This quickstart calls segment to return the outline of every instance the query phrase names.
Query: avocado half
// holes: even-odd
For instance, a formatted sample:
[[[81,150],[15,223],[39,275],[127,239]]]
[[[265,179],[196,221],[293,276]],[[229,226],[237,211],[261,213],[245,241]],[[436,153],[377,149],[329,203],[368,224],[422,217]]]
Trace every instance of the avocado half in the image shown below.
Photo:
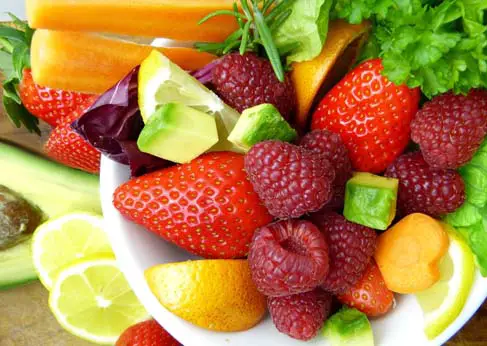
[[[65,166],[5,142],[0,141],[0,185],[3,185],[19,194],[42,211],[46,218],[49,218],[74,211],[85,211],[97,213],[101,213],[101,207],[99,195],[99,177],[88,173]]]

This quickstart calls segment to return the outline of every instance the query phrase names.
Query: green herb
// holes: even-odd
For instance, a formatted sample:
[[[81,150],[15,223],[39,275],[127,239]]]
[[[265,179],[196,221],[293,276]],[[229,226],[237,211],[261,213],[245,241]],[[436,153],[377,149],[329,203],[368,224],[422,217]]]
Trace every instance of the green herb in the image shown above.
[[[285,79],[284,68],[280,51],[276,45],[273,38],[275,33],[284,22],[291,14],[289,7],[297,0],[253,0],[249,1],[245,0],[239,2],[241,10],[239,10],[237,3],[234,2],[233,11],[227,10],[216,11],[208,15],[201,20],[198,24],[203,24],[208,20],[219,15],[230,15],[236,18],[239,29],[233,33],[223,43],[196,43],[195,47],[201,51],[209,52],[219,55],[223,55],[237,49],[242,54],[248,51],[260,52],[264,50],[271,63],[274,71],[279,81],[283,82]]]
[[[29,132],[33,132],[40,135],[39,122],[23,105],[19,96],[18,86],[22,78],[23,70],[30,67],[30,47],[32,38],[34,31],[23,21],[11,14],[9,14],[12,19],[13,27],[5,24],[0,25],[0,69],[4,75],[3,92],[2,104],[11,122],[18,128],[24,126]]]
[[[406,83],[410,87],[419,87],[428,98],[452,90],[456,93],[467,93],[471,88],[487,88],[487,32],[486,19],[487,0],[447,0],[443,1],[431,0],[337,0],[332,10],[332,17],[345,19],[351,23],[358,23],[365,19],[371,19],[375,24],[372,36],[362,56],[362,60],[379,56],[383,59],[384,74],[396,84]]]

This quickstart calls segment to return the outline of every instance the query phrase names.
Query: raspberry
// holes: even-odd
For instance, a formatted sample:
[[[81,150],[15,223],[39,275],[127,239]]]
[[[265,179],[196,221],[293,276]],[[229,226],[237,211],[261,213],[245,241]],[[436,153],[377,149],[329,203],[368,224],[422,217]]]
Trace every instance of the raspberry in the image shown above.
[[[352,166],[351,161],[348,155],[348,151],[341,139],[339,135],[327,130],[314,130],[303,137],[300,142],[300,146],[312,151],[320,154],[331,163],[335,171],[335,179],[333,185],[333,196],[330,202],[324,207],[328,210],[338,210],[342,208],[344,203],[345,189],[346,182],[352,177]]]
[[[445,214],[453,212],[463,204],[465,200],[465,188],[463,180],[459,174],[453,170],[433,170],[425,161],[420,152],[408,153],[401,156],[386,169],[385,176],[399,179],[398,204],[399,213],[403,216],[417,212],[427,214],[433,217],[439,217]]]
[[[295,295],[280,297],[272,297],[268,299],[268,308],[272,319],[276,327],[280,332],[288,335],[293,338],[306,341],[315,337],[329,315],[331,310],[332,296],[318,288],[312,291]]]
[[[254,145],[245,157],[245,167],[253,187],[272,215],[279,218],[297,218],[309,212],[317,211],[329,201],[332,195],[332,184],[335,173],[329,162],[316,154],[291,144],[277,141],[265,141]]]
[[[218,65],[214,68],[212,78],[212,84],[216,93],[229,105],[240,112],[250,107],[265,103],[273,104],[280,112],[285,119],[290,119],[296,108],[296,100],[294,87],[288,75],[283,83],[279,82],[274,72],[271,64],[269,60],[259,57],[252,53],[248,53],[241,55],[238,53],[233,53],[225,56]]]
[[[438,96],[426,103],[416,115],[411,125],[411,139],[419,145],[425,160],[433,169],[455,169],[470,161],[482,142],[487,133],[487,91],[481,90],[473,90],[467,96],[461,95],[454,95],[450,93]]]
[[[322,283],[329,270],[328,249],[325,238],[318,228],[310,222],[301,220],[283,220],[260,228],[255,233],[251,244],[248,258],[253,280],[259,291],[268,296],[283,296],[301,293],[312,290]]]
[[[331,212],[323,216],[321,223],[321,228],[325,235],[328,242],[330,262],[330,269],[328,275],[323,283],[321,287],[327,291],[335,294],[343,292],[358,282],[362,277],[375,251],[377,242],[377,234],[370,228],[347,221],[343,216],[336,213]]]

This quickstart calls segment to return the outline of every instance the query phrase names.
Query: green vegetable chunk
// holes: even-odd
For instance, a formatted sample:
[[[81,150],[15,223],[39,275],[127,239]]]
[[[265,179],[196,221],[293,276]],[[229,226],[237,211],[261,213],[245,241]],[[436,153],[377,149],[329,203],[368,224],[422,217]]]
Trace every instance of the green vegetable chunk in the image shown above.
[[[330,8],[333,2],[332,0],[293,0],[290,10],[291,10],[289,17],[283,24],[279,26],[273,37],[280,52],[289,54],[287,57],[287,63],[306,61],[311,60],[320,54],[327,37],[328,29]]]
[[[269,104],[263,104],[247,109],[243,112],[235,127],[229,135],[228,140],[246,152],[254,145],[259,142],[274,139],[289,142],[293,140],[297,137],[297,132],[290,126],[273,105]]]
[[[31,237],[17,245],[8,249],[0,251],[0,290],[3,290],[11,288],[37,280],[37,274],[33,264],[31,249]]]
[[[153,155],[173,162],[180,163],[189,162],[205,152],[218,142],[218,135],[215,117],[206,113],[185,105],[173,103],[168,103],[158,109],[148,120],[139,136],[137,143],[140,150]]]
[[[328,339],[333,346],[374,346],[374,337],[370,322],[365,314],[353,308],[343,307],[342,309],[328,319],[324,325],[323,332],[324,337]]]
[[[353,222],[369,227],[380,230],[386,230],[392,222],[396,213],[396,207],[399,179],[388,178],[360,172],[355,174],[347,183],[346,187],[344,213],[345,218]]]

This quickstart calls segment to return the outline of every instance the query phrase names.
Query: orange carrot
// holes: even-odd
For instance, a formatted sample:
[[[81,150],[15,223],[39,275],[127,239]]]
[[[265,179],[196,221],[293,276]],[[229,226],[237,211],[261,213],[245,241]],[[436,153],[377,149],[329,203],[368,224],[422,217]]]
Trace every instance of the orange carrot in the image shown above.
[[[407,216],[391,228],[379,236],[375,259],[383,276],[387,286],[390,290],[399,293],[415,293],[429,288],[440,279],[439,262],[448,250],[449,244],[448,235],[440,222],[424,214],[416,213]]]
[[[35,32],[31,47],[31,62],[34,81],[38,84],[58,89],[92,93],[102,93],[113,85],[150,54],[154,48],[147,45],[141,45],[125,41],[108,38],[93,34],[44,30],[40,29]],[[201,68],[216,58],[216,56],[189,48],[157,48],[166,56],[184,69],[191,70]]]
[[[336,83],[348,72],[349,68],[353,65],[362,45],[365,41],[370,24],[365,22],[359,25],[352,25],[340,20],[331,22],[330,23],[327,39],[322,52],[319,56],[312,60],[293,64],[293,70],[291,76],[296,92],[297,102],[298,108],[296,118],[296,124],[302,128],[307,126],[309,113],[316,98],[330,90],[332,86]]]
[[[172,38],[176,40],[217,42],[222,41],[231,33],[237,29],[237,24],[234,17],[226,15],[214,17],[202,25],[198,25],[198,21],[210,13],[220,9],[231,10],[234,0],[79,0],[26,0],[26,7],[29,25],[34,28],[39,28],[70,31],[102,32],[140,36]]]

